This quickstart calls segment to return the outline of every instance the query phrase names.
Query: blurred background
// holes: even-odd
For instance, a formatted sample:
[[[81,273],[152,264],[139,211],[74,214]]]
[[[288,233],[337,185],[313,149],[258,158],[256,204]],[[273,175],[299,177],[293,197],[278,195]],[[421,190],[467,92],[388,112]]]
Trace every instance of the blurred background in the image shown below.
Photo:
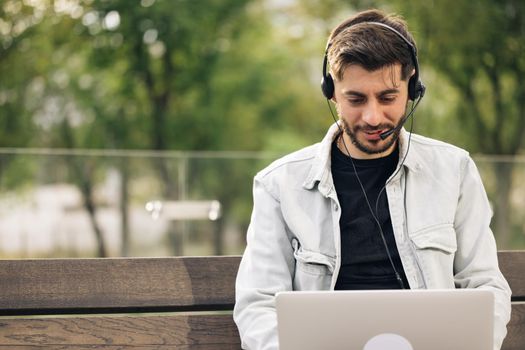
[[[525,249],[525,43],[525,3],[521,0],[386,0],[382,1],[304,0],[0,0],[0,258],[89,257],[242,254],[252,206],[251,185],[257,171],[281,155],[320,140],[332,119],[319,87],[324,50],[330,29],[358,10],[374,7],[403,15],[418,43],[422,79],[428,90],[414,120],[414,132],[451,142],[470,151],[479,168],[494,211],[492,226],[500,249]]]

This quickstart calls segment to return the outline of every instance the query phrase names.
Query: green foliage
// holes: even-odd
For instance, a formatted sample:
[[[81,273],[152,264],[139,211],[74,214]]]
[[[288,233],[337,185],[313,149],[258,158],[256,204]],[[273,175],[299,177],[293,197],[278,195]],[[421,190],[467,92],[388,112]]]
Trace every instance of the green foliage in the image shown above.
[[[9,117],[25,113],[27,129],[20,127],[13,133],[19,142],[14,144],[6,137],[4,145],[71,148],[105,148],[171,150],[275,150],[287,152],[318,140],[330,120],[317,86],[311,83],[313,75],[318,80],[318,69],[312,72],[310,44],[286,32],[291,24],[277,25],[272,21],[279,16],[293,22],[294,14],[268,11],[263,0],[178,1],[166,0],[131,2],[124,0],[81,0],[69,2],[72,7],[53,1],[45,1],[38,5],[23,5],[22,1],[9,0],[15,15],[31,18],[32,24],[23,34],[29,38],[23,50],[18,50],[15,44],[3,45],[10,48],[12,64],[3,76],[11,78],[13,87],[23,90],[31,88],[34,94],[26,99],[24,94],[12,104],[21,113],[4,110]],[[193,166],[188,181],[189,193],[193,199],[212,194],[223,204],[225,212],[244,223],[248,219],[251,179],[259,165],[256,161],[227,162],[206,160],[206,166]],[[91,159],[67,158],[68,173],[88,200],[99,173],[94,170]],[[178,171],[161,160],[152,163],[164,187],[161,196],[168,200],[176,199],[181,195],[173,183]],[[99,161],[97,167],[111,167],[111,161]],[[305,35],[309,35],[308,26],[300,22]],[[27,140],[20,139],[22,129],[27,131]],[[21,69],[20,62],[25,62],[31,69]],[[130,168],[132,175],[141,170]]]
[[[456,119],[459,127],[470,132],[462,133],[464,137],[468,136],[470,150],[498,154],[516,154],[522,149],[525,132],[525,87],[520,83],[521,77],[525,76],[525,33],[523,24],[525,23],[525,5],[522,1],[510,0],[493,1],[487,0],[458,2],[450,0],[444,0],[437,2],[403,1],[396,2],[408,18],[418,34],[421,54],[423,63],[430,66],[446,78],[458,94]],[[440,89],[438,85],[429,89]]]
[[[323,51],[329,31],[339,21],[357,9],[378,7],[403,14],[418,40],[422,75],[428,89],[415,119],[415,130],[462,146],[474,152],[516,154],[522,152],[525,129],[525,85],[520,82],[525,75],[525,6],[522,0],[434,1],[402,0],[306,1],[286,2],[259,0],[144,0],[131,2],[127,0],[46,0],[38,1],[4,0],[0,2],[0,147],[45,147],[117,149],[269,151],[279,155],[318,141],[332,120],[318,87]],[[246,219],[249,208],[246,188],[261,162],[247,163],[232,166],[193,166],[200,176],[189,181],[195,188],[191,194],[197,198],[203,193],[216,193],[238,218]],[[169,190],[169,182],[177,178],[176,169],[155,162],[166,197],[177,197],[177,192]],[[30,168],[17,161],[9,173],[9,185],[18,186],[30,175]],[[100,175],[77,166],[78,177],[91,173],[94,180]],[[4,158],[0,175],[8,168],[12,158]],[[130,169],[131,173],[141,173],[141,165]],[[98,166],[113,166],[109,160]]]

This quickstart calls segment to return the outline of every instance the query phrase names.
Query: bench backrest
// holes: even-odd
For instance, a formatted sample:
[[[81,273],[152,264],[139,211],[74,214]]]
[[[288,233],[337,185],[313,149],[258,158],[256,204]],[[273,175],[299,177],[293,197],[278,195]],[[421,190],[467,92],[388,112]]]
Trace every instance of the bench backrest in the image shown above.
[[[7,317],[0,317],[0,349],[35,346],[62,349],[90,349],[94,348],[117,349],[240,349],[240,343],[237,329],[232,320],[231,311],[234,304],[234,281],[239,262],[239,257],[178,258],[61,259],[0,261],[0,314]]]
[[[96,348],[119,349],[129,348],[174,349],[240,349],[238,331],[232,320],[231,312],[234,302],[234,283],[240,257],[217,257],[130,258],[96,259],[0,260],[0,316],[0,348],[37,347],[68,349]],[[505,251],[499,253],[500,265],[513,290],[513,315],[503,349],[525,349],[525,251]]]

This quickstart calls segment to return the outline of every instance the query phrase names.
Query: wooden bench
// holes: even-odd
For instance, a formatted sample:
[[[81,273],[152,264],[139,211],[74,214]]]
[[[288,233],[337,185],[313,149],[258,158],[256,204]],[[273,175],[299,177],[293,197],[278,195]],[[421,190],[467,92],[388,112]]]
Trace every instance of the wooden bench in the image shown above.
[[[231,314],[234,302],[234,281],[240,257],[176,257],[170,258],[64,259],[38,260],[0,260],[0,349],[214,349],[240,349],[239,335]],[[503,349],[525,349],[525,251],[507,251],[499,253],[501,268],[513,289],[513,316]]]

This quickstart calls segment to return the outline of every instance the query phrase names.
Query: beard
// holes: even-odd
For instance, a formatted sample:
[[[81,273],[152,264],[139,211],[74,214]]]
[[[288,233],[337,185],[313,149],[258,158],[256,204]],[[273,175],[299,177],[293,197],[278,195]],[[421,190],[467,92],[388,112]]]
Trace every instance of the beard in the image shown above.
[[[396,125],[388,124],[381,124],[376,127],[355,125],[353,128],[341,117],[344,132],[349,136],[351,140],[353,145],[362,152],[372,155],[382,153],[390,149],[398,139],[401,130],[396,131],[386,138],[386,140],[378,139],[380,140],[368,140],[360,141],[357,136],[360,131],[366,132],[382,130],[387,129],[393,129]]]

